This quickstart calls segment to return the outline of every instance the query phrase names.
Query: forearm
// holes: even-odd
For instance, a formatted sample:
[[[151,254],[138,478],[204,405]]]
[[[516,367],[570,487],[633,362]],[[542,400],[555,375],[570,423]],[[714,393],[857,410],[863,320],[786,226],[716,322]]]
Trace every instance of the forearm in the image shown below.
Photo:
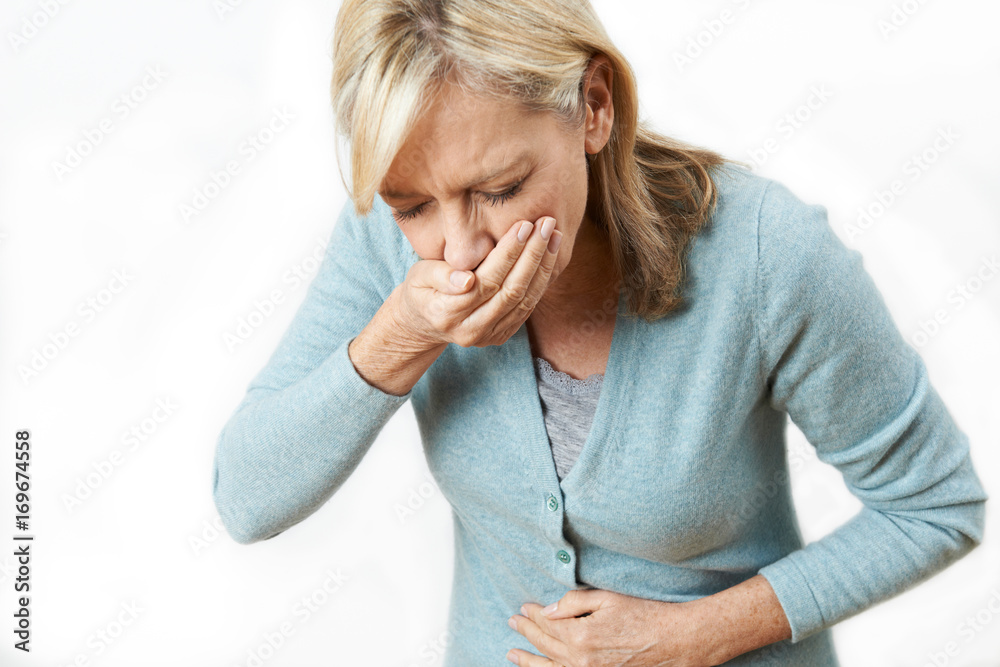
[[[792,637],[788,621],[776,595],[765,577],[758,574],[737,585],[696,601],[710,648],[709,659],[711,665],[719,665],[740,655],[769,644]]]
[[[218,439],[213,470],[213,496],[224,525],[236,541],[247,544],[271,537],[309,516],[337,491],[358,465],[384,425],[405,399],[388,395],[368,385],[352,366],[344,333],[331,332],[326,348],[298,347],[301,352],[293,361],[309,371],[295,373],[289,355],[280,353],[259,377],[258,384],[226,423]],[[294,335],[285,341],[296,341]]]

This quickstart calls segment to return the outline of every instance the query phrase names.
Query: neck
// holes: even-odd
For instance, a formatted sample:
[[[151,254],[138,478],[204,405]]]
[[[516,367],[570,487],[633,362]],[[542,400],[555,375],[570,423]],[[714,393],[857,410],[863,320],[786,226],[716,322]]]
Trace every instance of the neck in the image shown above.
[[[617,302],[619,286],[611,249],[606,235],[592,221],[586,213],[574,241],[570,262],[545,291],[529,318],[530,323],[535,324],[551,322],[566,323],[584,317],[586,313],[602,308],[607,299],[612,298]]]

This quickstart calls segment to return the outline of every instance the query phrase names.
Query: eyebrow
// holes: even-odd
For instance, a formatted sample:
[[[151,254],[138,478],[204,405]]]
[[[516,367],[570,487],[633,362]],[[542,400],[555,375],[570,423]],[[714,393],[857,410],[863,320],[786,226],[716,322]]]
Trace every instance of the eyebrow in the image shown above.
[[[492,180],[502,175],[511,171],[516,167],[520,166],[529,156],[529,152],[523,152],[516,157],[513,161],[486,174],[480,175],[474,178],[466,185],[464,189],[468,189],[472,187]],[[406,193],[389,190],[385,190],[380,193],[383,198],[400,199],[406,199],[415,198],[423,195],[416,193]]]

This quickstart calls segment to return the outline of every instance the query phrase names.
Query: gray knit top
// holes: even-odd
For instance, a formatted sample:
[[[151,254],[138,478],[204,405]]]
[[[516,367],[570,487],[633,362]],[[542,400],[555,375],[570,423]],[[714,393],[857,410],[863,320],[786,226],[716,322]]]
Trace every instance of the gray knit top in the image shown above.
[[[542,357],[534,357],[537,382],[546,427],[559,480],[564,478],[578,457],[588,436],[603,382],[603,374],[595,373],[581,380],[555,369]]]

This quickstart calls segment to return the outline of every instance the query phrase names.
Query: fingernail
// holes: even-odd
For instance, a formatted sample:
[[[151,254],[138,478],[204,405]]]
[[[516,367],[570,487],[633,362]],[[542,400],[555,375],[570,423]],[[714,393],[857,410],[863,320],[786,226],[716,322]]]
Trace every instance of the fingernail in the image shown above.
[[[548,217],[542,224],[540,232],[541,237],[545,240],[549,239],[549,237],[554,227],[556,222],[554,218]]]
[[[453,285],[459,288],[465,288],[471,278],[471,274],[461,271],[453,271],[450,276],[450,280]]]
[[[533,227],[533,223],[526,221],[521,223],[521,225],[517,234],[518,241],[523,243],[528,237]]]
[[[519,664],[518,660],[517,655],[514,651],[509,651],[506,657],[509,661],[515,664]]]
[[[516,630],[516,623],[512,616],[511,618],[508,619],[508,624],[511,628]]]
[[[553,603],[541,609],[541,613],[546,616],[554,612],[557,608],[557,603]]]
[[[547,248],[550,253],[556,253],[558,249],[561,242],[562,237],[562,233],[557,230],[552,236],[549,241]]]

